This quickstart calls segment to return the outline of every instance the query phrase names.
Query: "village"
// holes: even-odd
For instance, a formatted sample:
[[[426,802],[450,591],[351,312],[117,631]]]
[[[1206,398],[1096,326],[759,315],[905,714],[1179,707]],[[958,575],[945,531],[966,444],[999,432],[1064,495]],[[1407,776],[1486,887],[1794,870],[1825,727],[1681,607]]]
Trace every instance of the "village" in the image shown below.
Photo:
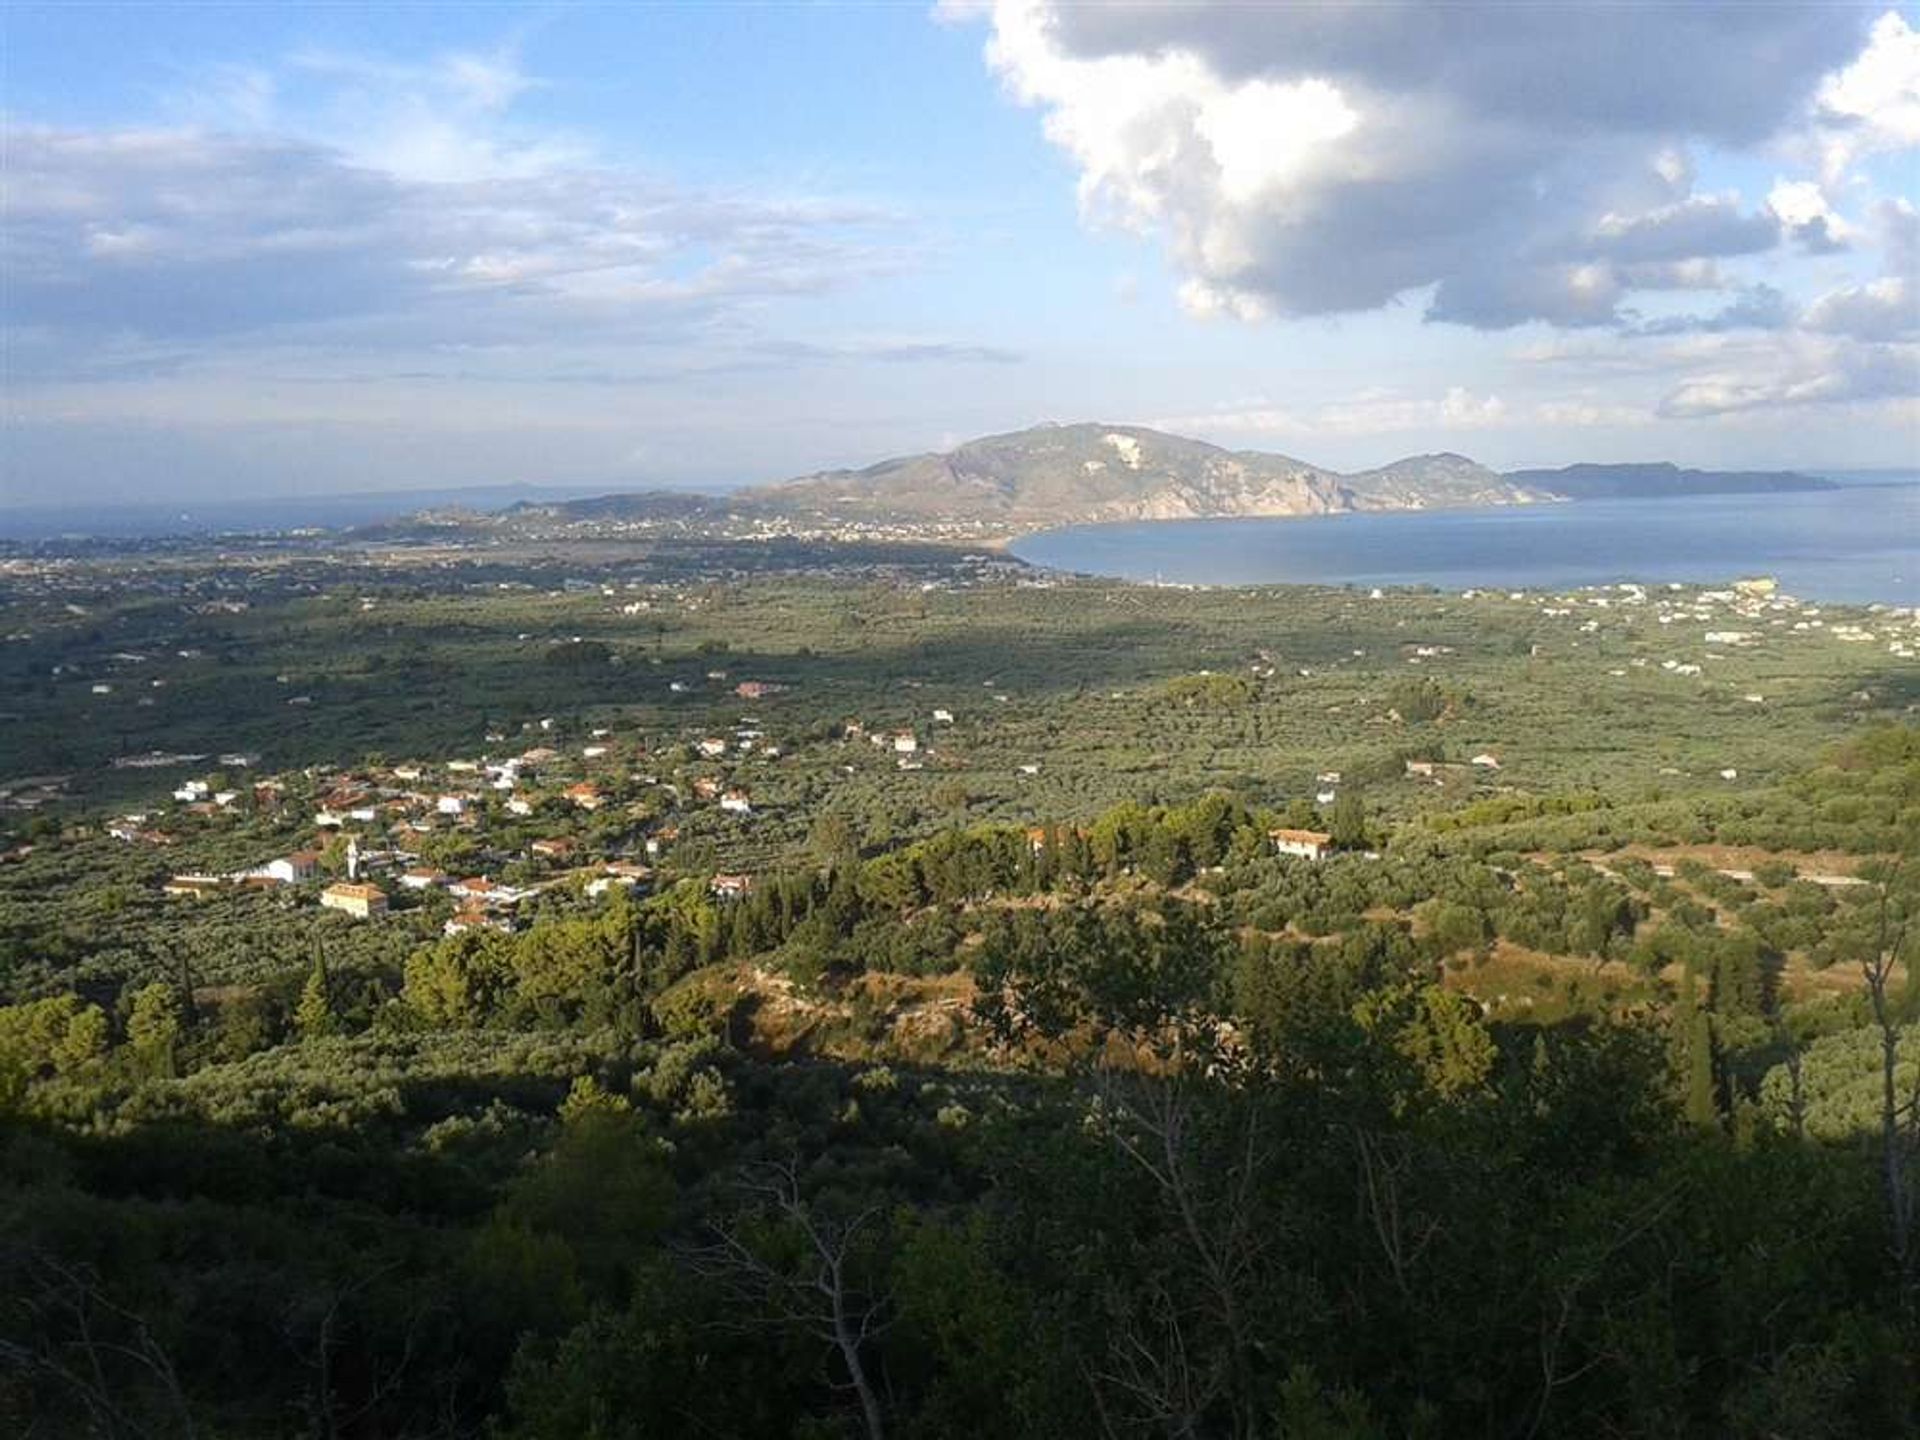
[[[552,716],[524,722],[542,742],[514,754],[360,767],[317,766],[287,775],[245,776],[259,756],[236,752],[218,756],[220,771],[180,782],[165,805],[124,812],[105,825],[106,835],[130,845],[166,848],[187,837],[182,830],[243,822],[301,833],[303,846],[233,870],[173,872],[158,888],[166,897],[204,901],[234,890],[286,890],[311,896],[319,906],[362,920],[430,908],[450,935],[481,928],[512,932],[528,902],[555,888],[574,887],[591,900],[613,889],[648,894],[681,837],[681,817],[702,811],[748,824],[757,813],[746,775],[780,761],[785,753],[756,715],[742,714],[728,731],[649,746],[600,726],[563,750]],[[932,737],[953,725],[953,712],[936,706],[927,717],[926,733],[846,721],[832,743],[905,772],[945,758]],[[754,875],[716,870],[702,877],[712,897],[727,901],[752,893]],[[730,684],[730,693],[741,701],[760,702],[788,688],[780,683],[749,679]],[[210,757],[157,756],[153,767]],[[710,683],[729,682],[726,671],[707,672]]]

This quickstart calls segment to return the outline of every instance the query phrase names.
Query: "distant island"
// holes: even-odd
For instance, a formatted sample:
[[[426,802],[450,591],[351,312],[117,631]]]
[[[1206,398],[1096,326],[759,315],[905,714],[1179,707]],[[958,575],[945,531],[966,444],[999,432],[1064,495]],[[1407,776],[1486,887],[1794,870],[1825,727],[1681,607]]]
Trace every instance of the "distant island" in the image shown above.
[[[1796,472],[1746,471],[1720,471],[1684,469],[1667,462],[1652,463],[1605,464],[1579,463],[1556,469],[1532,469],[1507,472],[1505,479],[1521,486],[1548,491],[1558,497],[1571,500],[1624,498],[1653,499],[1708,494],[1769,494],[1838,489],[1832,481]]]
[[[1315,515],[1379,509],[1525,503],[1554,498],[1517,484],[1461,455],[1443,454],[1410,457],[1367,472],[1342,473],[1274,452],[1229,450],[1198,440],[1138,426],[1082,423],[1044,425],[967,442],[951,451],[892,458],[863,469],[822,472],[743,492],[743,499],[780,508],[846,514],[962,518],[1003,523],[1015,528],[1136,520]]]
[[[1772,493],[1831,488],[1829,481],[1791,472],[1728,472],[1682,469],[1670,464],[1578,464],[1559,469],[1501,473],[1458,453],[1421,454],[1363,471],[1341,472],[1283,454],[1227,448],[1145,427],[1096,423],[1051,424],[969,441],[950,450],[889,458],[863,468],[823,471],[720,495],[656,492],[516,505],[503,518],[534,524],[592,525],[641,520],[882,527],[910,532],[949,526],[1002,537],[1067,525],[1230,517],[1275,517],[1735,493]]]

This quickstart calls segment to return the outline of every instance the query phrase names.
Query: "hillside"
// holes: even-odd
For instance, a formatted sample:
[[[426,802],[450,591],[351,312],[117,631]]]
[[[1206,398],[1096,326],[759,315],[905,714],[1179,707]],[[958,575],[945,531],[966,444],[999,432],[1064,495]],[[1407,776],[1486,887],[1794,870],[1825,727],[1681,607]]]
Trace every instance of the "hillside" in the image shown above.
[[[1107,520],[1322,514],[1359,508],[1359,500],[1333,473],[1284,455],[1229,451],[1207,443],[1135,426],[1074,424],[1048,425],[972,441],[946,453],[927,453],[890,459],[864,469],[822,472],[747,492],[749,498],[786,507],[917,516],[952,516],[1050,524]]]
[[[1534,487],[1498,473],[1466,457],[1452,453],[1437,453],[1404,458],[1382,467],[1343,476],[1340,480],[1365,508],[1415,508],[1522,503],[1552,497]]]

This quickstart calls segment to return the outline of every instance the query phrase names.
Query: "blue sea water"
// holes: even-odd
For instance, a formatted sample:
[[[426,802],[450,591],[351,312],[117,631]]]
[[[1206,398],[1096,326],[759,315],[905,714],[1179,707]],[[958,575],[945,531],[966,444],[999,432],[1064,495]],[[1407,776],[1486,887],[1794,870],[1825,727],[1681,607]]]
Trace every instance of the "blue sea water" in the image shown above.
[[[1841,489],[1780,494],[1588,501],[1524,506],[1309,517],[1140,522],[1066,528],[1023,537],[1010,548],[1023,561],[1064,571],[1177,584],[1235,585],[1288,583],[1465,588],[1564,588],[1626,581],[1715,583],[1752,575],[1774,575],[1789,594],[1832,602],[1920,604],[1920,472],[1832,477]]]
[[[63,537],[119,539],[275,532],[308,527],[333,528],[367,525],[400,518],[424,509],[446,506],[491,511],[519,501],[548,501],[604,492],[608,487],[539,488],[521,485],[335,494],[328,493],[190,500],[177,502],[123,501],[76,504],[0,504],[0,540],[37,541]]]

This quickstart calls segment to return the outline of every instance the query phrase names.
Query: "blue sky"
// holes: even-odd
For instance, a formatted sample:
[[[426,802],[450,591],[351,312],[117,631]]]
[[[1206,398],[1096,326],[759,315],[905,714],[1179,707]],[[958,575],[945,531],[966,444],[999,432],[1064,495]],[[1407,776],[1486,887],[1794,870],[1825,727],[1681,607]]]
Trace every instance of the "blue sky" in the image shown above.
[[[1913,14],[1881,6],[1134,6],[1058,9],[1045,0],[963,1],[938,12],[919,5],[11,5],[0,13],[6,67],[0,293],[6,372],[0,487],[11,504],[528,482],[604,488],[756,482],[1052,419],[1133,421],[1348,468],[1449,448],[1500,466],[1664,457],[1705,465],[1915,464],[1920,41]]]

